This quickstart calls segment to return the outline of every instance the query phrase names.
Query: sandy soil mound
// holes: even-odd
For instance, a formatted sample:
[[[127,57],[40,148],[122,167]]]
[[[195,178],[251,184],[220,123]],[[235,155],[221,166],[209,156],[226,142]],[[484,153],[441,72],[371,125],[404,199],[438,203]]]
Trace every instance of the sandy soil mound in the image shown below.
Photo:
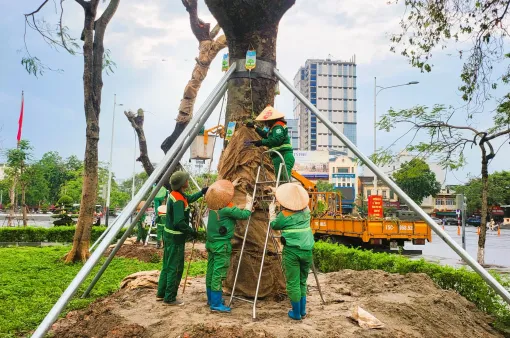
[[[163,249],[157,249],[154,245],[150,244],[146,246],[134,244],[134,240],[131,241],[127,240],[126,241],[119,250],[116,254],[116,257],[121,257],[128,258],[137,259],[144,262],[161,262],[163,255]],[[207,260],[207,252],[203,243],[196,243],[193,252],[193,261],[202,260]],[[191,243],[187,243],[186,246],[185,256],[185,260],[188,261],[191,253]],[[105,257],[109,255],[114,246],[113,244],[105,253]]]
[[[289,301],[261,300],[257,308],[257,322],[251,319],[252,308],[250,303],[234,301],[231,314],[212,313],[206,305],[204,278],[190,279],[185,295],[179,294],[186,303],[180,307],[170,307],[160,302],[156,302],[154,289],[121,290],[115,294],[91,305],[88,309],[70,313],[67,317],[58,321],[53,331],[56,337],[119,337],[119,333],[122,337],[249,337],[381,337],[503,337],[490,326],[491,318],[481,312],[472,304],[454,292],[438,289],[427,275],[419,274],[397,275],[378,271],[346,271],[319,275],[326,302],[322,305],[312,274],[309,279],[308,315],[304,320],[296,322],[287,317]],[[384,323],[384,329],[362,329],[350,317],[355,306],[360,306]]]

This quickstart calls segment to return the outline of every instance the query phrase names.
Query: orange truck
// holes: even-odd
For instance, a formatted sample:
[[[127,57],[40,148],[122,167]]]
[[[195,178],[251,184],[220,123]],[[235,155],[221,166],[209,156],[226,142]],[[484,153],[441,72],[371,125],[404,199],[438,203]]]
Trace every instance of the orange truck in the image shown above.
[[[343,215],[341,208],[341,195],[337,192],[318,192],[315,184],[304,177],[294,170],[291,175],[302,184],[309,193],[310,197],[310,202],[309,206],[312,214],[311,226],[316,238],[328,238],[336,242],[367,248],[387,250],[397,250],[403,247],[406,241],[412,242],[415,245],[424,245],[426,241],[431,242],[432,236],[430,227],[424,222],[419,220],[391,219],[380,219],[364,218],[352,215]]]

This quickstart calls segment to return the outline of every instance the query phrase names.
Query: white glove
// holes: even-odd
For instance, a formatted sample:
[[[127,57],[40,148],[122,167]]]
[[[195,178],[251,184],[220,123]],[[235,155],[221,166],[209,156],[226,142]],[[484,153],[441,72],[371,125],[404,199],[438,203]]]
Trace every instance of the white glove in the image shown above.
[[[253,206],[253,199],[251,195],[247,194],[246,197],[246,201],[245,208],[243,209],[251,211]]]
[[[271,222],[275,220],[276,218],[276,205],[275,203],[271,203],[269,206],[269,219]]]
[[[238,187],[236,186],[240,185],[240,179],[239,177],[235,179],[232,183],[234,187]]]

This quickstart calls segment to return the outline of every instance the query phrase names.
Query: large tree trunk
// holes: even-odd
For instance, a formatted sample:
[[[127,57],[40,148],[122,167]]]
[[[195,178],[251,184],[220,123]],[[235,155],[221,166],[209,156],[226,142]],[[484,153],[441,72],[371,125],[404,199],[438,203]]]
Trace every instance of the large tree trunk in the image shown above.
[[[214,39],[220,29],[218,25],[209,32],[210,24],[202,22],[198,17],[197,8],[197,0],[181,0],[189,14],[192,31],[199,42],[199,54],[196,59],[196,64],[192,72],[191,78],[185,88],[182,100],[181,101],[175,127],[171,135],[165,139],[161,146],[161,148],[166,154],[178,138],[193,116],[193,110],[197,95],[202,83],[207,75],[211,63],[220,51],[227,46],[225,35],[221,35],[215,41]],[[143,153],[141,148],[141,155],[139,160],[144,163]],[[144,164],[145,170],[149,173]]]
[[[246,192],[251,193],[260,161],[260,156],[263,149],[244,146],[244,141],[259,138],[253,130],[242,126],[242,122],[251,119],[268,105],[274,103],[276,80],[257,77],[251,79],[240,77],[229,79],[225,126],[230,121],[237,121],[236,132],[222,154],[218,170],[221,178],[232,180],[240,176],[242,184],[236,188],[234,200],[237,204],[244,204]],[[285,12],[293,5],[295,1],[275,0],[206,0],[209,9],[225,32],[228,42],[230,63],[244,58],[248,49],[256,49],[258,59],[276,64],[276,44],[279,21]],[[245,250],[236,288],[236,294],[250,297],[254,296],[263,247],[268,225],[268,215],[266,210],[256,210],[251,219]],[[270,241],[264,267],[259,294],[260,298],[283,293],[285,289],[285,284],[279,261],[275,254],[275,249]],[[231,290],[233,283],[243,237],[247,222],[238,222],[233,243],[233,251],[230,268],[225,286]],[[264,164],[272,174],[273,169],[268,157]]]
[[[102,71],[104,51],[103,41],[106,28],[117,8],[120,0],[111,0],[107,8],[96,22],[97,7],[100,0],[94,0],[84,4],[85,18],[83,37],[84,35],[84,71],[83,75],[84,91],[84,102],[86,121],[86,145],[84,161],[84,172],[81,203],[79,216],[73,241],[73,246],[66,258],[65,262],[85,261],[90,255],[89,250],[91,230],[98,185],[98,152],[99,130],[99,120],[102,89],[103,85],[102,78]]]
[[[482,265],[484,264],[485,251],[486,233],[486,228],[488,208],[488,170],[488,161],[486,151],[483,143],[481,143],[482,159],[482,191],[481,214],[480,233],[478,243],[477,262]]]

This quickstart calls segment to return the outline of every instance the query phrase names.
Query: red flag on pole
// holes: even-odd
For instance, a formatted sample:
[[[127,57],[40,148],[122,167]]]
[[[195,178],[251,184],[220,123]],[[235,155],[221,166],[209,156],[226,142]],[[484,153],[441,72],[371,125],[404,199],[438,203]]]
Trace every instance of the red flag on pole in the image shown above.
[[[17,142],[19,143],[21,139],[22,129],[23,120],[24,108],[24,93],[22,90],[22,94],[21,109],[18,124],[19,124],[17,136]]]

